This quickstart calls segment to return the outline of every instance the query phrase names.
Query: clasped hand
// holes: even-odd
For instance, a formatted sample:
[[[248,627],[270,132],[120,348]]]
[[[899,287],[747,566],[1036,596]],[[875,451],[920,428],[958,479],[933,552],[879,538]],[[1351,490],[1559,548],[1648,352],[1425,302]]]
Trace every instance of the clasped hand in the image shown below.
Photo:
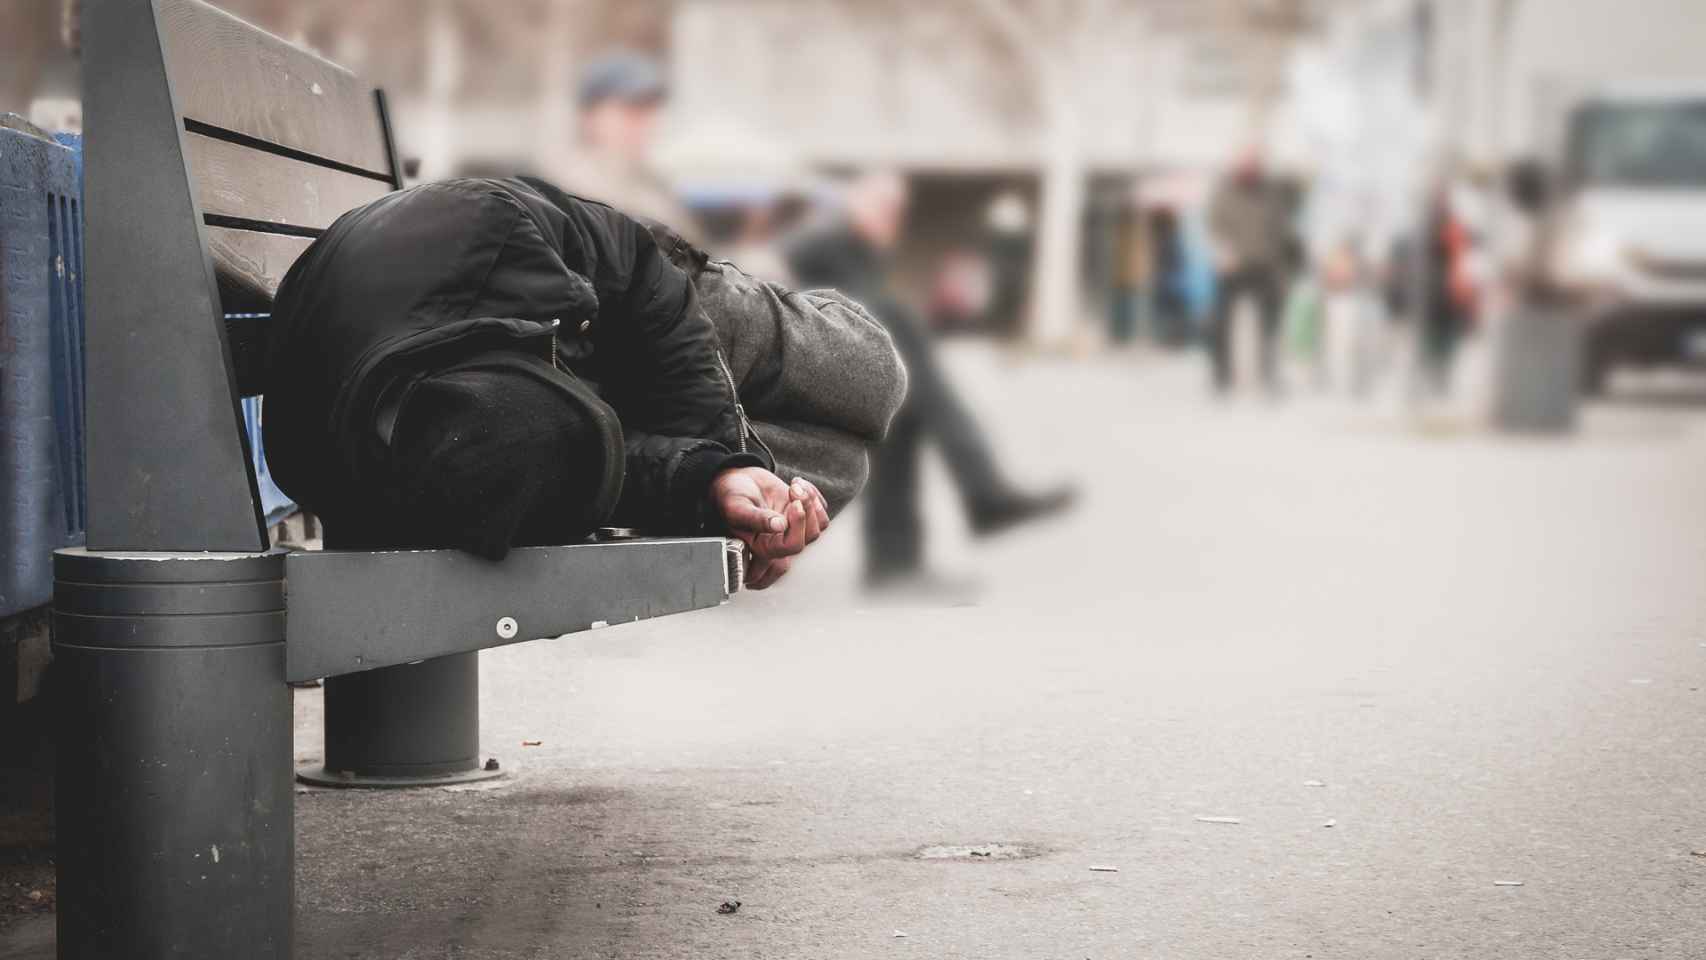
[[[790,484],[763,467],[730,468],[719,473],[712,483],[711,500],[730,533],[747,545],[746,585],[752,589],[766,589],[789,571],[794,558],[819,538],[829,524],[828,506],[821,492],[809,481],[797,477]]]

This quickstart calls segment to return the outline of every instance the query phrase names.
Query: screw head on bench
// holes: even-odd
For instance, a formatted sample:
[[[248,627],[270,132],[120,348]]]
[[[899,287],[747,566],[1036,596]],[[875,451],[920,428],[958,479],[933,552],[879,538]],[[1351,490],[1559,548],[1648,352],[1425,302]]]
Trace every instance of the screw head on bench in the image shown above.
[[[516,619],[506,616],[501,618],[497,621],[495,629],[498,636],[503,639],[513,639],[518,633],[518,625]]]

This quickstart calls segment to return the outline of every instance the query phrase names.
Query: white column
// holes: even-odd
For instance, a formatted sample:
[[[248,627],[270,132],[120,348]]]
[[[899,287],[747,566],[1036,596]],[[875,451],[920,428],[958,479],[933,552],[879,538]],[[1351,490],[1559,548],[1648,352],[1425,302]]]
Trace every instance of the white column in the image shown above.
[[[534,169],[549,175],[556,170],[564,153],[571,147],[577,133],[571,123],[575,105],[570,94],[575,81],[572,36],[575,0],[549,0],[546,18],[536,36],[539,60],[537,112],[532,149]]]
[[[1056,76],[1045,78],[1045,141],[1042,145],[1041,197],[1033,271],[1032,294],[1027,334],[1032,343],[1050,347],[1068,342],[1078,330],[1081,320],[1080,278],[1082,255],[1082,220],[1086,188],[1086,172],[1083,154],[1079,113],[1070,93]]]
[[[440,179],[449,175],[456,161],[455,136],[453,128],[454,100],[462,69],[462,42],[449,0],[434,0],[427,11],[426,34],[426,73],[421,114],[416,126],[416,138],[420,151],[420,178],[424,180]]]

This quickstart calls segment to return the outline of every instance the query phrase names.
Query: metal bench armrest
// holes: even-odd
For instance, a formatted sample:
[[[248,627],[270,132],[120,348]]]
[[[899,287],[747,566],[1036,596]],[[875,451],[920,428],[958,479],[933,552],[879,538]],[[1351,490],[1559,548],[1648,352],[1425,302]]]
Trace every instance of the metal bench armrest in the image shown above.
[[[286,673],[292,681],[339,675],[719,605],[728,598],[731,584],[721,538],[642,539],[516,549],[497,564],[456,550],[300,552],[287,556]]]

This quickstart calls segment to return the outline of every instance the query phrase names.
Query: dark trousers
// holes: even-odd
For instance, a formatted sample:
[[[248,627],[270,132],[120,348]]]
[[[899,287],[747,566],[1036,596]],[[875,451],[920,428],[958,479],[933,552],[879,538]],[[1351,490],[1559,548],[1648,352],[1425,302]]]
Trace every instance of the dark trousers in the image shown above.
[[[1269,268],[1243,268],[1220,274],[1210,339],[1215,387],[1223,392],[1231,385],[1231,328],[1234,310],[1240,297],[1247,294],[1255,298],[1259,317],[1261,368],[1264,383],[1270,387],[1277,385],[1276,360],[1282,289],[1279,271]]]
[[[897,308],[886,310],[883,319],[908,370],[908,395],[883,444],[874,454],[871,476],[865,492],[866,573],[874,577],[903,574],[921,567],[924,531],[920,500],[920,460],[925,439],[937,443],[966,507],[973,512],[1005,490],[985,437],[946,377],[929,333],[912,313]]]
[[[1429,387],[1437,393],[1445,393],[1450,384],[1450,373],[1461,332],[1467,325],[1452,302],[1450,292],[1442,288],[1429,292],[1433,300],[1424,316],[1421,330],[1423,366]]]

